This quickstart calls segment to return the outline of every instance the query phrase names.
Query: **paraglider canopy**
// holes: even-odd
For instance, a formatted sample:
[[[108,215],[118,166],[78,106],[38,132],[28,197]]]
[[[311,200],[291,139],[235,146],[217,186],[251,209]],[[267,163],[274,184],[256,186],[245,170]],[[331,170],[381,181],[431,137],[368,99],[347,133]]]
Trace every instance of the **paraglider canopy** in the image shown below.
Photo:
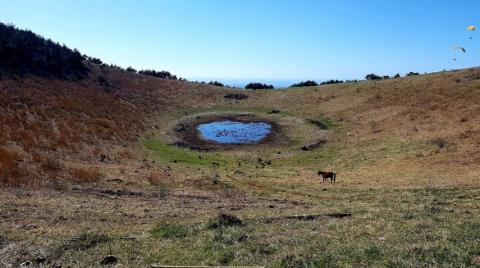
[[[475,26],[471,25],[473,26],[468,26],[467,29],[469,31],[475,31],[476,30],[476,26]]]
[[[451,48],[454,50],[461,50],[464,54],[466,52],[465,48],[459,46],[455,46]]]

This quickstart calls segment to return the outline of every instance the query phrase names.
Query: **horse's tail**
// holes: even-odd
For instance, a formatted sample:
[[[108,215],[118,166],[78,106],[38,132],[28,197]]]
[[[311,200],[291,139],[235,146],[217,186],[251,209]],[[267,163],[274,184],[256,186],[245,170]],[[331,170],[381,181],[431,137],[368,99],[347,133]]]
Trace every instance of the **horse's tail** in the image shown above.
[[[336,179],[336,173],[333,173],[333,180],[335,183]]]

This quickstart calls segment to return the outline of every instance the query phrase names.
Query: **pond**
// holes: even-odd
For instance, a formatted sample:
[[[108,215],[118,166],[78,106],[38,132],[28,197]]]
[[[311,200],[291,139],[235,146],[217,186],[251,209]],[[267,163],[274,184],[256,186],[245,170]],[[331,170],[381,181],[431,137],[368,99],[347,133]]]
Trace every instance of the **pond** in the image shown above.
[[[226,144],[245,144],[258,142],[267,137],[271,132],[271,125],[264,122],[245,122],[227,120],[217,121],[201,124],[196,127],[201,137],[206,140]]]

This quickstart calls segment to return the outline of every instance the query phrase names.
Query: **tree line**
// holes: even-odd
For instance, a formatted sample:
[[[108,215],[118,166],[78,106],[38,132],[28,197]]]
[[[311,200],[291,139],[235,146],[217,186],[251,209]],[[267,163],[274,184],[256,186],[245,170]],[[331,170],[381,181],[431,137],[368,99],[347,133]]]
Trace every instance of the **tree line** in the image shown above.
[[[76,49],[71,49],[66,46],[45,38],[29,30],[18,29],[14,25],[6,24],[0,22],[0,79],[2,75],[19,76],[30,74],[47,77],[71,80],[76,80],[84,78],[88,76],[89,70],[87,62],[99,65],[102,67],[108,67],[134,73],[166,79],[177,80],[184,80],[167,71],[145,70],[138,71],[131,67],[125,69],[119,66],[112,64],[108,65],[98,58],[92,57],[87,55],[83,55]]]

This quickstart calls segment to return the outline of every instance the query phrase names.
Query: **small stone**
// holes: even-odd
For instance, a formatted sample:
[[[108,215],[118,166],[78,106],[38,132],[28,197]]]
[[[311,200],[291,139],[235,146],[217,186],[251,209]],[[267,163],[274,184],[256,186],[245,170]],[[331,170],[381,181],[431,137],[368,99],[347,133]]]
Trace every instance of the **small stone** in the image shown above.
[[[477,256],[473,256],[471,260],[471,264],[476,265],[480,265],[480,255],[475,255]]]
[[[28,267],[32,265],[32,262],[30,261],[25,261],[21,263],[20,262],[20,267]]]
[[[46,262],[46,258],[44,257],[37,257],[35,260],[36,263],[39,264],[44,264]]]

